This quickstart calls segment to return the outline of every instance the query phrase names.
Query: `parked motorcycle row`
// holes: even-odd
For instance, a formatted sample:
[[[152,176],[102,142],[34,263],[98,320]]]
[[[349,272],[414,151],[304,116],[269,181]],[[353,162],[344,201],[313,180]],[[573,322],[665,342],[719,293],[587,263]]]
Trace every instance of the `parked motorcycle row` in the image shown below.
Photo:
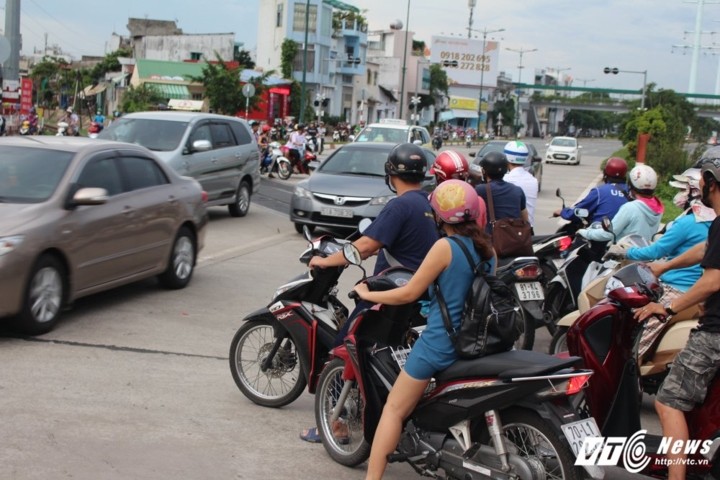
[[[639,364],[637,350],[642,326],[633,319],[633,310],[662,296],[660,282],[644,264],[622,261],[607,254],[607,246],[572,235],[583,224],[564,227],[554,234],[534,237],[534,255],[500,261],[496,275],[512,287],[523,313],[515,349],[473,360],[460,360],[435,377],[404,425],[397,451],[388,458],[390,462],[407,462],[419,475],[453,479],[488,479],[605,478],[604,468],[596,465],[575,466],[575,459],[587,437],[630,437],[640,430],[641,392],[655,393],[675,355],[680,351],[697,322],[698,310],[679,312],[665,329],[651,355]],[[315,419],[322,442],[330,458],[352,468],[366,460],[386,398],[415,340],[422,334],[424,320],[419,303],[396,306],[377,305],[348,320],[348,309],[337,295],[340,274],[361,271],[358,280],[366,282],[370,290],[388,290],[407,283],[414,272],[397,266],[367,278],[359,253],[350,241],[370,223],[364,219],[359,230],[346,239],[323,235],[314,239],[307,228],[304,232],[309,245],[299,258],[306,266],[314,254],[325,256],[342,250],[351,268],[302,269],[302,273],[278,288],[268,305],[248,315],[230,343],[230,369],[238,387],[251,401],[266,407],[280,407],[295,401],[306,387],[315,397]],[[691,439],[712,440],[720,429],[720,380],[716,377],[708,392],[707,400],[687,415]],[[667,479],[659,449],[662,438],[646,434],[643,440],[652,461],[642,473]],[[720,463],[697,451],[687,472],[700,478],[720,478]],[[532,351],[536,328],[547,328],[554,338],[548,354]],[[352,322],[342,344],[335,345],[336,334],[346,321]],[[622,239],[626,245],[644,246],[640,237]],[[610,221],[592,227],[613,231]],[[586,218],[588,212],[576,209],[577,218]],[[279,156],[273,168],[280,170]]]

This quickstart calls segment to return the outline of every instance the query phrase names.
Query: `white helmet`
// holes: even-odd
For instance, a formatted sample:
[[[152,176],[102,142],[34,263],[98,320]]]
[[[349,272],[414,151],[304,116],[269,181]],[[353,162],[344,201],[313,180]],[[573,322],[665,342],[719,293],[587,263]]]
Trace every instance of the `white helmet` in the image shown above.
[[[657,174],[650,166],[642,164],[638,164],[630,171],[629,180],[632,187],[636,190],[642,193],[652,193],[655,189],[657,185]]]
[[[527,146],[523,142],[517,141],[511,141],[506,144],[503,151],[509,163],[519,165],[524,165],[529,153]]]

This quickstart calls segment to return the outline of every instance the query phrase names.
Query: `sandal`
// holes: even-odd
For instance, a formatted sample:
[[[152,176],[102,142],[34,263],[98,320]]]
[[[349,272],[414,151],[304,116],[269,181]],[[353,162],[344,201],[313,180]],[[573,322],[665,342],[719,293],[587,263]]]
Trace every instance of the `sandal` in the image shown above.
[[[335,425],[333,429],[333,435],[338,444],[343,445],[349,444],[350,440],[346,424],[338,422],[338,425]],[[321,443],[322,441],[317,426],[303,430],[304,431],[298,436],[303,440],[310,443]]]
[[[317,427],[313,427],[304,430],[299,436],[303,440],[310,443],[321,443],[321,438],[318,431]]]

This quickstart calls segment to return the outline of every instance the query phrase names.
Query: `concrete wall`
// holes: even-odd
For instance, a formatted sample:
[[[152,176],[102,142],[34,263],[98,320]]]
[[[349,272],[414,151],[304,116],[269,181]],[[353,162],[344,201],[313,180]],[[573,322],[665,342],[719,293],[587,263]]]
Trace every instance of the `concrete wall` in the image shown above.
[[[216,59],[215,51],[224,60],[229,61],[233,59],[235,36],[232,32],[225,34],[211,34],[156,36],[143,37],[135,42],[135,57],[153,60],[182,61],[191,59],[194,53],[198,53],[211,62]]]

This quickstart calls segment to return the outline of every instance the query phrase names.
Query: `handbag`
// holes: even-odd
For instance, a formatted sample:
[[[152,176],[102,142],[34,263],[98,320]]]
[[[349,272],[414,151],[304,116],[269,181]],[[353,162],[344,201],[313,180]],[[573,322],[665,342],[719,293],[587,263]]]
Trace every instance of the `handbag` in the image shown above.
[[[487,195],[489,210],[490,223],[492,227],[492,242],[498,258],[524,256],[533,255],[532,240],[532,231],[530,223],[520,218],[507,218],[496,220],[495,217],[494,206],[490,183],[487,184]]]

